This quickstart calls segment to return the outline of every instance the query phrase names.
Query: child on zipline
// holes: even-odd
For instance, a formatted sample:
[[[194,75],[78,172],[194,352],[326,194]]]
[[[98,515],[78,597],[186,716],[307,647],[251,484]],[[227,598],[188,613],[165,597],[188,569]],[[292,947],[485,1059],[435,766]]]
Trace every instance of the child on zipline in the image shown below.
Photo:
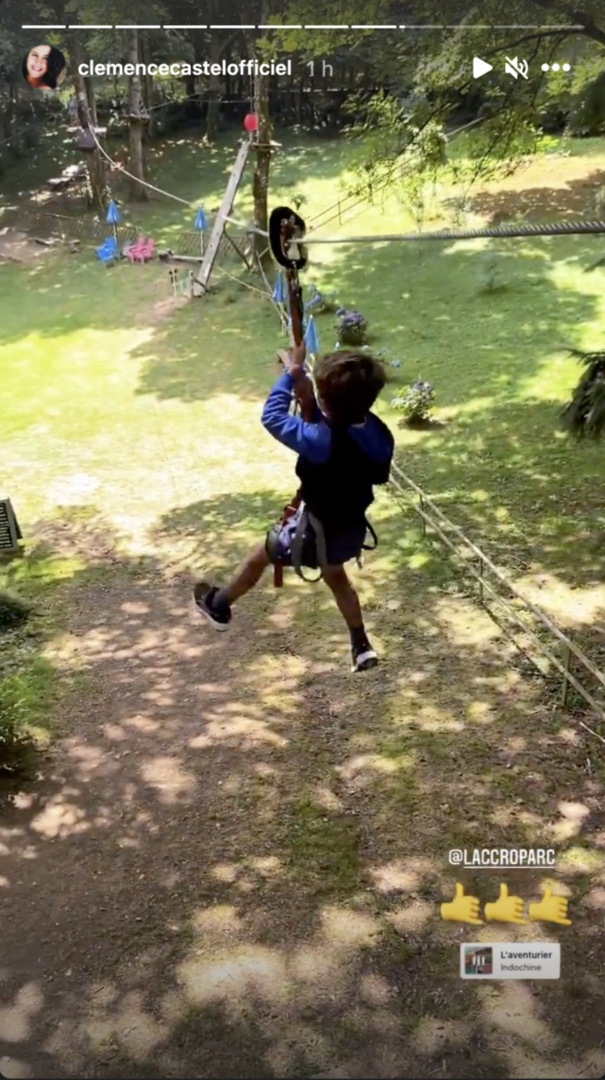
[[[366,512],[374,498],[373,486],[388,482],[394,447],[393,436],[386,426],[371,410],[387,379],[382,364],[368,355],[342,351],[322,356],[315,365],[316,402],[312,383],[304,368],[305,345],[292,347],[289,366],[272,388],[262,414],[263,427],[277,440],[298,454],[296,472],[299,479],[301,505],[295,517],[270,530],[266,539],[249,555],[232,581],[222,588],[201,581],[194,588],[195,607],[217,630],[226,631],[231,621],[231,606],[257,584],[266,568],[274,562],[295,566],[302,577],[301,566],[321,569],[321,575],[331,591],[350,631],[354,672],[373,668],[379,661],[366,633],[358,597],[343,564],[362,555],[368,527]],[[290,414],[293,394],[301,406],[304,419]]]

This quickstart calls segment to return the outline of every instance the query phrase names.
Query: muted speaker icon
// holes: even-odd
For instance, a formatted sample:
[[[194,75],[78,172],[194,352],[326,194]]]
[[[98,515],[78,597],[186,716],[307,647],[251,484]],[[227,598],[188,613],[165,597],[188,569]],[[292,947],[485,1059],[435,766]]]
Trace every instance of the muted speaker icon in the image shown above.
[[[506,56],[505,72],[512,75],[516,80],[520,74],[524,79],[528,79],[528,63],[524,60],[519,61],[517,57],[512,60]]]

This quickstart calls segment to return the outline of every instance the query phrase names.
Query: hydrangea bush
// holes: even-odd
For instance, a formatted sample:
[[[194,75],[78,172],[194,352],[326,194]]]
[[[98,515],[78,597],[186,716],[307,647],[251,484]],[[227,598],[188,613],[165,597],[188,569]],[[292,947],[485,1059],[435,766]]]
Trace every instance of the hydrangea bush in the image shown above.
[[[434,401],[434,390],[431,384],[422,380],[418,380],[408,388],[406,392],[392,400],[392,407],[401,412],[407,423],[416,423],[425,421],[429,419]]]
[[[364,316],[358,310],[349,310],[342,308],[336,310],[337,320],[337,330],[339,342],[344,345],[355,346],[359,346],[364,344],[367,330],[367,322]]]

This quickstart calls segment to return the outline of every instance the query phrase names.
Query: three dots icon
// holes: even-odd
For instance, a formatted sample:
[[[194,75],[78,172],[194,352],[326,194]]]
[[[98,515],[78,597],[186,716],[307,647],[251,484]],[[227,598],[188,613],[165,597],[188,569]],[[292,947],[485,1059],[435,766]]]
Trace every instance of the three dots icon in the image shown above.
[[[564,63],[561,65],[558,63],[554,63],[550,66],[548,63],[544,63],[540,66],[544,72],[551,70],[557,73],[560,69],[568,73],[571,69],[571,65],[568,63]]]

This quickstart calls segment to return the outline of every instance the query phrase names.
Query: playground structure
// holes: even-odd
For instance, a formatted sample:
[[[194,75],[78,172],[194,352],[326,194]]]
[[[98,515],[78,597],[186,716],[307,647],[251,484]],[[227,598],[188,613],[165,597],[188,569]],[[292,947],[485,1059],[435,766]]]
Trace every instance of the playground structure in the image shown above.
[[[204,253],[203,234],[208,224],[202,208],[197,209],[195,227],[201,238],[201,255],[198,259],[166,249],[158,253],[162,261],[201,263],[198,273],[194,275],[192,284],[188,273],[184,280],[171,275],[170,282],[173,293],[178,282],[178,294],[201,297],[208,293],[211,274],[217,269],[227,277],[254,290],[274,304],[283,329],[288,328],[282,307],[276,302],[262,265],[262,257],[254,252],[253,238],[255,234],[263,236],[267,242],[265,251],[269,250],[268,234],[252,226],[245,226],[233,219],[230,215],[251,149],[268,149],[270,153],[282,145],[274,141],[262,144],[256,136],[258,129],[258,119],[254,113],[249,113],[244,119],[244,127],[248,135],[242,141],[218,212],[214,221],[208,245]],[[217,259],[224,253],[227,247],[235,251],[248,270],[257,269],[263,281],[264,289],[259,289],[216,266]],[[98,130],[90,126],[87,130],[87,137],[113,168],[118,168],[125,175],[149,188],[186,206],[192,205],[179,197],[135,177],[112,159],[97,138]],[[246,241],[238,243],[227,231],[227,223],[242,229]],[[119,216],[116,211],[115,204],[111,203],[107,218],[113,225],[116,238]]]
[[[197,209],[195,226],[201,239],[201,252],[197,258],[190,251],[167,249],[157,253],[163,261],[196,264],[199,268],[192,281],[188,270],[184,277],[169,275],[171,291],[183,296],[202,297],[209,291],[211,275],[216,271],[257,292],[273,303],[284,327],[283,309],[277,301],[264,272],[261,259],[254,250],[254,237],[260,237],[269,244],[269,233],[253,225],[244,225],[231,216],[235,200],[251,150],[279,148],[280,144],[275,142],[261,143],[258,137],[258,121],[255,113],[249,113],[243,121],[247,135],[242,139],[222,201],[213,223],[208,244],[204,252],[203,233],[208,225],[203,210]],[[521,225],[473,229],[449,229],[430,232],[361,236],[320,237],[314,234],[334,220],[342,223],[344,215],[370,201],[394,179],[392,171],[377,187],[360,192],[353,192],[315,216],[304,244],[348,244],[405,241],[410,242],[443,242],[471,239],[593,234],[605,234],[605,221],[583,221],[561,222],[550,225]],[[146,187],[186,206],[193,205],[178,196],[132,176],[124,167],[111,158],[99,140],[107,130],[94,127],[80,117],[80,127],[69,129],[78,133],[78,146],[86,155],[95,148],[112,167]],[[257,269],[264,283],[262,290],[216,264],[228,250],[236,252],[248,271]],[[101,246],[101,261],[113,262],[108,238],[102,237],[108,243]],[[112,223],[117,246],[119,215],[111,217],[108,212],[107,221]],[[64,183],[71,183],[80,166],[65,170]],[[413,136],[398,156],[403,157],[415,143]],[[52,215],[58,230],[65,229],[66,220],[58,221],[58,215]],[[230,235],[226,225],[231,225],[242,231],[239,236]],[[448,138],[448,143],[460,132],[455,130]],[[72,233],[69,239],[82,239]],[[357,210],[356,216],[364,210]]]
[[[143,238],[135,227],[122,224],[115,202],[110,202],[105,221],[111,226],[113,236],[107,236],[107,226],[98,221],[93,221],[70,215],[41,212],[32,217],[31,229],[38,236],[69,243],[71,251],[77,251],[80,241],[100,240],[95,249],[96,257],[105,265],[113,265],[120,259],[122,251],[131,262],[147,262],[157,255],[161,262],[170,264],[169,284],[172,295],[189,298],[205,296],[209,291],[211,275],[217,273],[254,292],[273,303],[283,331],[287,329],[287,318],[282,305],[276,302],[273,288],[267,279],[260,260],[254,252],[254,228],[237,222],[230,216],[251,150],[261,145],[253,139],[253,130],[247,126],[248,135],[241,142],[220,207],[210,223],[201,207],[196,210],[193,230],[181,232],[171,239],[172,248],[157,248],[153,240]],[[262,286],[254,285],[218,264],[234,253],[248,272],[256,270],[262,281]],[[98,130],[90,129],[90,138],[114,167],[126,172],[110,158],[97,139]],[[187,206],[185,201],[167,192],[162,193]],[[74,182],[75,168],[69,171],[69,183]],[[204,244],[204,234],[208,229],[210,233],[208,244]],[[280,144],[271,142],[271,149],[277,148]],[[228,230],[227,225],[236,226],[233,231]]]

